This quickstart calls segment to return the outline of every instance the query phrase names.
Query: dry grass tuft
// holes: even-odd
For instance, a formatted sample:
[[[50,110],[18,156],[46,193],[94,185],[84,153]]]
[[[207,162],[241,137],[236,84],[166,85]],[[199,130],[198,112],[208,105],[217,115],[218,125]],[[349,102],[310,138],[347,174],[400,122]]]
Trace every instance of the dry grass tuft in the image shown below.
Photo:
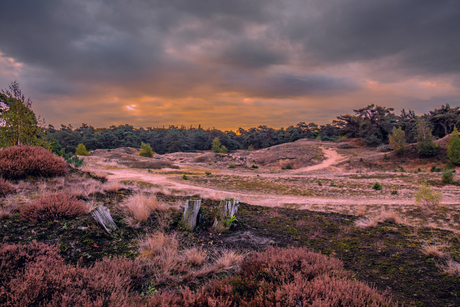
[[[442,248],[446,247],[446,245],[440,244],[424,244],[421,249],[423,253],[424,254],[429,257],[444,259],[449,257],[449,254],[440,250]]]
[[[452,260],[453,259],[448,259],[445,265],[440,265],[440,267],[446,274],[456,276],[460,276],[460,263],[457,262]]]
[[[206,253],[200,248],[195,247],[188,249],[184,250],[182,254],[183,254],[187,263],[192,266],[201,266],[206,258],[207,257]]]
[[[393,211],[383,211],[377,218],[378,221],[381,222],[387,222],[392,223],[401,224],[403,221],[401,217],[397,212]]]
[[[138,193],[131,196],[127,199],[120,206],[125,213],[128,217],[127,222],[132,226],[137,227],[141,222],[145,222],[149,217],[153,211],[158,210],[158,211],[166,209],[164,204],[160,204],[155,196],[149,196],[149,197],[142,193]]]
[[[359,205],[357,208],[356,215],[362,217],[364,217],[366,212],[366,206],[364,205]]]
[[[214,264],[214,265],[218,272],[227,271],[237,268],[241,262],[245,257],[245,254],[241,254],[235,251],[229,250],[222,250],[219,256],[215,259]]]
[[[142,257],[151,260],[151,263],[161,271],[166,272],[173,271],[178,265],[181,262],[178,256],[178,249],[179,245],[175,234],[167,235],[163,233],[159,232],[154,234],[149,235],[143,240],[139,244],[139,250]]]
[[[357,228],[373,228],[377,226],[378,224],[378,220],[374,218],[363,218],[355,221],[354,223]]]
[[[111,182],[107,182],[101,186],[104,192],[115,193],[122,189],[125,189],[126,187],[125,185],[118,181],[109,181]]]

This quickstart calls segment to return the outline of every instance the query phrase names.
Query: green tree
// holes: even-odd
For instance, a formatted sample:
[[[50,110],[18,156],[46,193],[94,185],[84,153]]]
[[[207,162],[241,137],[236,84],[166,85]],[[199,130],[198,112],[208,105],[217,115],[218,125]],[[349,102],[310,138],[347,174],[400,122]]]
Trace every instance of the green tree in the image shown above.
[[[389,143],[391,148],[398,154],[402,154],[406,148],[406,144],[405,133],[401,128],[402,127],[397,128],[393,125],[392,133],[389,137]]]
[[[212,151],[215,153],[220,153],[222,152],[221,143],[219,137],[215,137],[212,143]]]
[[[84,144],[82,143],[81,143],[77,146],[75,154],[76,155],[89,156],[89,154]]]
[[[458,132],[456,127],[455,126],[453,132],[452,132],[449,140],[447,152],[449,159],[452,163],[456,165],[460,165],[460,139],[458,135]]]
[[[141,151],[139,153],[140,156],[152,158],[154,154],[151,146],[148,144],[142,142],[141,145]]]
[[[433,142],[434,138],[432,134],[432,131],[429,125],[425,119],[421,119],[418,123],[416,129],[417,150],[419,155],[424,157],[436,155],[438,145]]]
[[[4,89],[0,91],[0,101],[1,105],[0,116],[0,147],[6,147],[23,144],[26,145],[46,145],[43,139],[40,138],[41,132],[37,118],[31,108],[32,103],[30,99],[26,100],[19,87],[19,84],[15,81],[10,85],[8,89]]]

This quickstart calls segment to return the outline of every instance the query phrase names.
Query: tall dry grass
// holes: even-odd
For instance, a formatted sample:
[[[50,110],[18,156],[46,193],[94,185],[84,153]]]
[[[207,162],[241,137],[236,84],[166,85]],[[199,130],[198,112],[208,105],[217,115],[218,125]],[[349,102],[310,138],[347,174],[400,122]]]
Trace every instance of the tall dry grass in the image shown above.
[[[146,221],[154,211],[160,212],[170,210],[170,206],[164,203],[157,200],[156,196],[151,195],[147,195],[141,192],[139,192],[127,198],[120,206],[120,207],[127,217],[126,221],[130,226],[135,227],[139,227],[141,223]]]

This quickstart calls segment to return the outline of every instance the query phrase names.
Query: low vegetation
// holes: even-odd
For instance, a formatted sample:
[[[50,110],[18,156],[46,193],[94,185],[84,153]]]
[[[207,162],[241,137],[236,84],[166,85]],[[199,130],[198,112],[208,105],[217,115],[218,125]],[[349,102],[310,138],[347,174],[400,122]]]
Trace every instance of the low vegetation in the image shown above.
[[[39,177],[52,177],[64,175],[67,171],[67,164],[63,158],[53,155],[50,151],[38,146],[26,146],[22,145],[9,147],[0,151],[0,176],[6,179],[23,179],[30,176]]]
[[[40,221],[52,221],[63,218],[69,218],[79,216],[88,213],[89,207],[81,200],[79,200],[74,196],[68,193],[62,192],[61,193],[51,194],[46,194],[38,197],[30,203],[23,206],[20,211],[21,217],[23,220],[36,223]]]

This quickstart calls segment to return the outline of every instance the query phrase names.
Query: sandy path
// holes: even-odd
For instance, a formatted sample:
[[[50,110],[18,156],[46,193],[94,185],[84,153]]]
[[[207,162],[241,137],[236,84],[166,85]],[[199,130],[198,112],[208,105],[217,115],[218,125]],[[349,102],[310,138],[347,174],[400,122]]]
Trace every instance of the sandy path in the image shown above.
[[[171,170],[174,174],[162,174],[159,172],[150,173],[145,170],[128,169],[111,169],[107,179],[118,181],[130,180],[147,182],[155,185],[165,192],[178,191],[186,195],[199,194],[203,197],[208,198],[215,198],[222,199],[226,197],[234,197],[251,204],[272,207],[278,207],[287,204],[298,204],[300,208],[307,209],[314,205],[325,206],[343,206],[366,205],[411,205],[415,202],[411,199],[382,199],[381,197],[369,198],[364,199],[359,197],[338,198],[294,196],[278,195],[275,193],[257,193],[253,192],[249,193],[230,191],[223,189],[209,187],[196,186],[189,182],[180,179],[180,172],[194,171],[200,173],[205,170],[192,165],[179,163],[181,170]],[[259,174],[263,177],[289,177],[293,175],[297,176],[307,175],[306,173],[326,169],[342,161],[347,158],[339,154],[334,150],[320,147],[324,152],[326,159],[317,165],[305,167],[282,174]],[[222,170],[217,173],[239,177],[258,176],[255,174],[239,174],[232,171]],[[453,204],[454,202],[446,200],[445,204]]]
[[[327,168],[333,165],[341,162],[345,160],[347,158],[337,153],[336,151],[332,149],[328,149],[324,147],[320,147],[320,149],[324,152],[326,159],[324,160],[319,164],[311,166],[301,168],[294,170],[289,173],[294,174],[314,171]]]

